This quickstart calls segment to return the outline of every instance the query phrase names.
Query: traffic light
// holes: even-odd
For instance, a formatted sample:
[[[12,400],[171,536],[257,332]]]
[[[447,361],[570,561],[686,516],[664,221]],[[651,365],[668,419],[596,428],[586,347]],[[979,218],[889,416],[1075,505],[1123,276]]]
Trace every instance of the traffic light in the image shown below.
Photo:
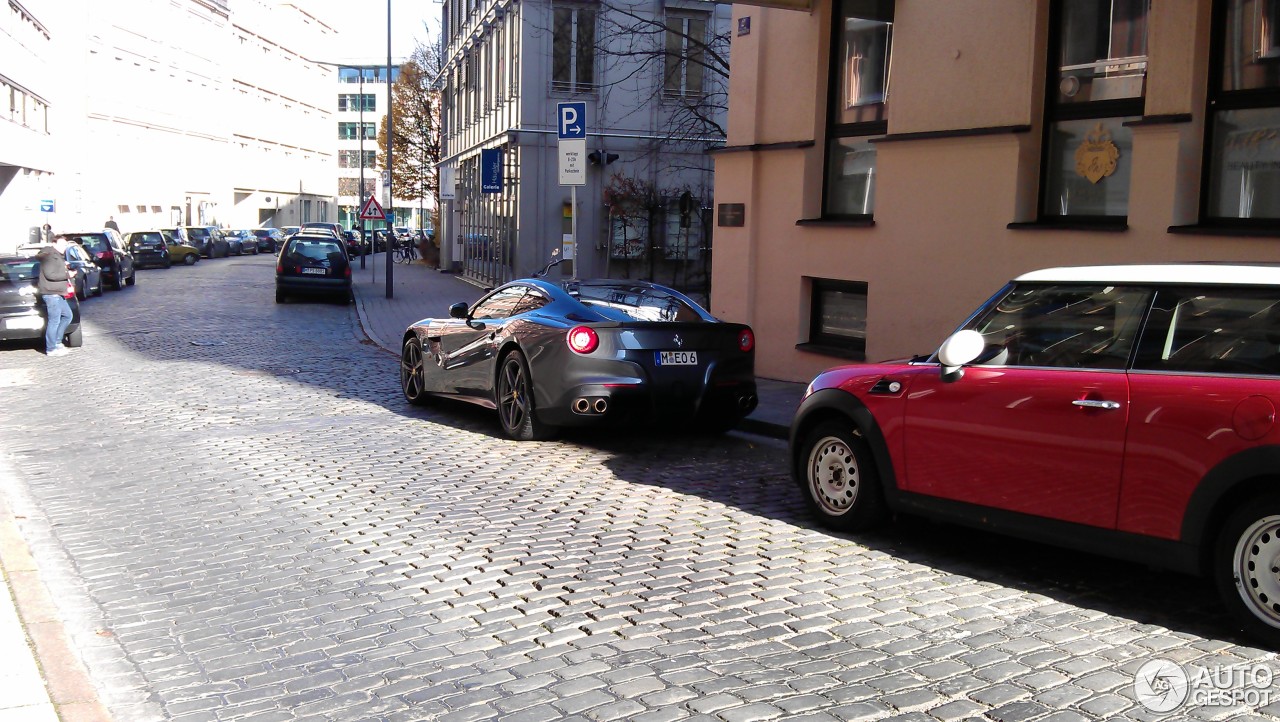
[[[600,165],[603,159],[604,164],[607,165],[612,163],[619,159],[619,155],[614,153],[603,153],[600,151],[594,151],[588,154],[588,160],[591,165]]]

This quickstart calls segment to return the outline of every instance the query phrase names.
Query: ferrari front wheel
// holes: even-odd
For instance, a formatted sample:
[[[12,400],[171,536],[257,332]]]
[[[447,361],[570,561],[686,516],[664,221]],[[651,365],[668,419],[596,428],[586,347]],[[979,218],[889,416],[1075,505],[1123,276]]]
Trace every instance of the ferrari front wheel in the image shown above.
[[[512,351],[502,359],[496,384],[496,397],[498,413],[504,432],[513,439],[522,440],[535,440],[548,438],[552,432],[552,428],[536,420],[536,411],[534,407],[533,386],[527,363],[521,351]]]

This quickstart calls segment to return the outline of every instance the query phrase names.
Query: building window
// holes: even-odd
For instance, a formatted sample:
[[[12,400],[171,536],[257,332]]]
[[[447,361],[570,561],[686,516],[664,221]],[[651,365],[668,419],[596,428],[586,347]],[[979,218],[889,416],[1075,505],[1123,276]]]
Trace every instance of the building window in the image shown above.
[[[363,126],[363,138],[370,139],[376,140],[377,135],[376,124],[371,122],[362,123],[356,122],[339,122],[339,139],[348,140],[360,139],[361,126]]]
[[[826,184],[824,196],[824,215],[835,217],[871,217],[874,207],[875,148],[870,141],[887,131],[887,103],[889,87],[894,0],[836,0],[837,15],[834,30],[826,163]]]
[[[1215,4],[1213,68],[1210,78],[1206,152],[1207,181],[1202,216],[1207,222],[1221,225],[1274,228],[1280,216],[1280,0],[1228,0]]]
[[[816,345],[839,348],[860,353],[865,352],[866,338],[867,300],[868,285],[864,282],[845,281],[811,278],[812,288],[809,342]]]
[[[1147,31],[1150,0],[1058,0],[1053,4],[1050,63],[1043,159],[1041,219],[1122,223],[1127,219],[1132,149],[1132,131],[1123,124],[1143,115],[1147,56]]]
[[[553,10],[552,90],[558,92],[590,92],[594,90],[594,54],[596,12],[594,8],[579,6],[557,6]]]
[[[706,60],[704,56],[707,42],[707,14],[669,13],[666,19],[666,46],[664,80],[664,93],[669,96],[701,96],[703,92]]]
[[[376,111],[376,94],[339,94],[338,111],[367,111],[372,112]],[[361,102],[363,98],[363,108]]]
[[[339,168],[357,168],[361,167],[360,161],[361,151],[357,150],[339,150]],[[364,157],[363,168],[375,168],[376,151],[372,150],[363,151]]]

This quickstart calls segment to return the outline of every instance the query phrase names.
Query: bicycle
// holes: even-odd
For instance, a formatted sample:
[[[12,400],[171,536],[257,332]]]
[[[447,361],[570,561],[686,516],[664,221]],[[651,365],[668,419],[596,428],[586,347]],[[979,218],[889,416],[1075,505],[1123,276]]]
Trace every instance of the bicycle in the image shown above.
[[[412,243],[413,242],[401,240],[396,242],[393,252],[393,262],[404,264],[413,262],[417,256],[417,252]]]

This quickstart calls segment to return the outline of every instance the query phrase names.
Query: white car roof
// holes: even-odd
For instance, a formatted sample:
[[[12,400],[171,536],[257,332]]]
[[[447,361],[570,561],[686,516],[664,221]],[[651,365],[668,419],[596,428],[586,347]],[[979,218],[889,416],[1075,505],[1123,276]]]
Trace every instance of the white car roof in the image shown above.
[[[1100,266],[1062,267],[1043,269],[1024,274],[1013,279],[1018,282],[1063,282],[1168,284],[1259,285],[1280,285],[1280,266],[1238,264],[1187,264],[1120,265]]]

